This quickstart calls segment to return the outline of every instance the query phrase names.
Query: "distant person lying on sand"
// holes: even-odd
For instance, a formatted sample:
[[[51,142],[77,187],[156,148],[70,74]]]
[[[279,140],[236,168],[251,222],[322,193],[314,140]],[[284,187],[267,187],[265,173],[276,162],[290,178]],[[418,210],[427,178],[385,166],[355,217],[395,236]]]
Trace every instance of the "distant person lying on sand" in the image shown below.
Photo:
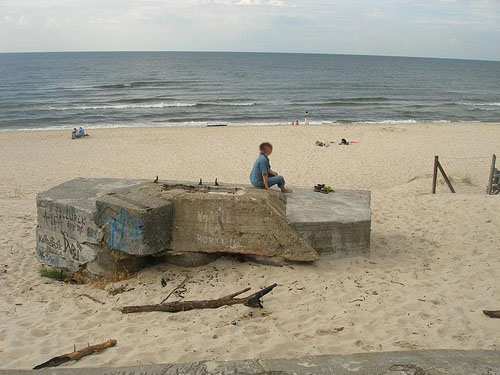
[[[329,147],[330,145],[330,143],[328,142],[315,141],[317,142],[315,144],[320,147]]]
[[[260,154],[254,164],[251,172],[250,177],[251,184],[255,187],[269,189],[276,184],[280,188],[282,193],[292,193],[292,190],[285,188],[285,181],[283,177],[278,175],[276,172],[272,171],[270,166],[269,157],[273,150],[272,144],[265,142],[259,146]]]
[[[349,145],[349,143],[346,139],[342,138],[341,143],[340,141],[339,145]]]

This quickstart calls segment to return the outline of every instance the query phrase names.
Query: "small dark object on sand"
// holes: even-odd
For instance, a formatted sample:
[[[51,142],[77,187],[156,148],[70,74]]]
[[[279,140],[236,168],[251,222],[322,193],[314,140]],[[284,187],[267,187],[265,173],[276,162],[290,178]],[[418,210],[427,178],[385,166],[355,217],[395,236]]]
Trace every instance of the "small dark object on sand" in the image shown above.
[[[492,318],[500,318],[500,310],[494,311],[483,310],[483,313],[488,316]]]
[[[233,320],[231,323],[232,325],[236,325],[237,324],[236,321]]]
[[[162,277],[161,282],[162,287],[166,287],[167,283],[165,279],[163,278]]]
[[[156,178],[153,182],[154,183],[158,183],[159,178],[157,175]]]
[[[218,182],[218,180],[216,177],[215,182],[215,186],[220,186]]]
[[[203,185],[201,177],[198,185]]]

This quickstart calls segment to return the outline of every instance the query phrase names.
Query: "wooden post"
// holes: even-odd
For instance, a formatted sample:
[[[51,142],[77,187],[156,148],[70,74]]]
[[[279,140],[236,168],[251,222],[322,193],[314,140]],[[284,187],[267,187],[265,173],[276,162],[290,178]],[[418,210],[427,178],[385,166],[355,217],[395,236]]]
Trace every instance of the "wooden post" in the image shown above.
[[[435,156],[434,163],[433,180],[432,190],[432,194],[436,194],[437,176],[438,170],[438,166],[439,160],[438,156]]]
[[[494,175],[494,174],[496,167],[496,156],[497,155],[493,154],[489,178],[487,188],[487,194],[490,195],[492,194],[492,186]]]
[[[451,192],[451,193],[455,193],[455,191],[449,179],[441,165],[439,161],[438,162],[438,167],[442,175],[445,180],[445,181]]]
[[[456,193],[449,179],[439,161],[439,157],[435,156],[434,164],[433,183],[432,193],[435,194],[436,192],[437,178],[438,170],[440,171],[447,185],[451,192],[452,193]]]

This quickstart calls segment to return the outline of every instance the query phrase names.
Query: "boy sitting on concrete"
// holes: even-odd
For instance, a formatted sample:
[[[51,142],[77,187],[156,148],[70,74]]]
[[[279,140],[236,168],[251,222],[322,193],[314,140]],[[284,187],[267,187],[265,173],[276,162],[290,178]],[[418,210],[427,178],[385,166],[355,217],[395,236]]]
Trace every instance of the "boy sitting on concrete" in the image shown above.
[[[259,146],[260,154],[253,166],[250,176],[251,184],[255,187],[268,189],[277,184],[282,193],[292,193],[292,190],[285,188],[285,181],[283,177],[271,170],[269,158],[273,150],[272,144],[265,142]]]

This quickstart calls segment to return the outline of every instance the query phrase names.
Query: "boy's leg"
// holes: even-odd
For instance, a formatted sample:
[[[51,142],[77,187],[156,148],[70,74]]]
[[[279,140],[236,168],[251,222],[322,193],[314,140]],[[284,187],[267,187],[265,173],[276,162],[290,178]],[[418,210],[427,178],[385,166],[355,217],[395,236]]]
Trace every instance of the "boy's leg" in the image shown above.
[[[281,176],[277,175],[279,176],[273,176],[268,178],[268,182],[269,186],[270,187],[274,185],[277,185],[280,189],[282,193],[290,193],[294,192],[290,189],[287,189],[285,186],[285,179]]]
[[[276,185],[281,189],[283,189],[285,185],[285,181],[283,177],[278,175],[276,176],[270,176],[268,179],[268,183],[269,187]]]

